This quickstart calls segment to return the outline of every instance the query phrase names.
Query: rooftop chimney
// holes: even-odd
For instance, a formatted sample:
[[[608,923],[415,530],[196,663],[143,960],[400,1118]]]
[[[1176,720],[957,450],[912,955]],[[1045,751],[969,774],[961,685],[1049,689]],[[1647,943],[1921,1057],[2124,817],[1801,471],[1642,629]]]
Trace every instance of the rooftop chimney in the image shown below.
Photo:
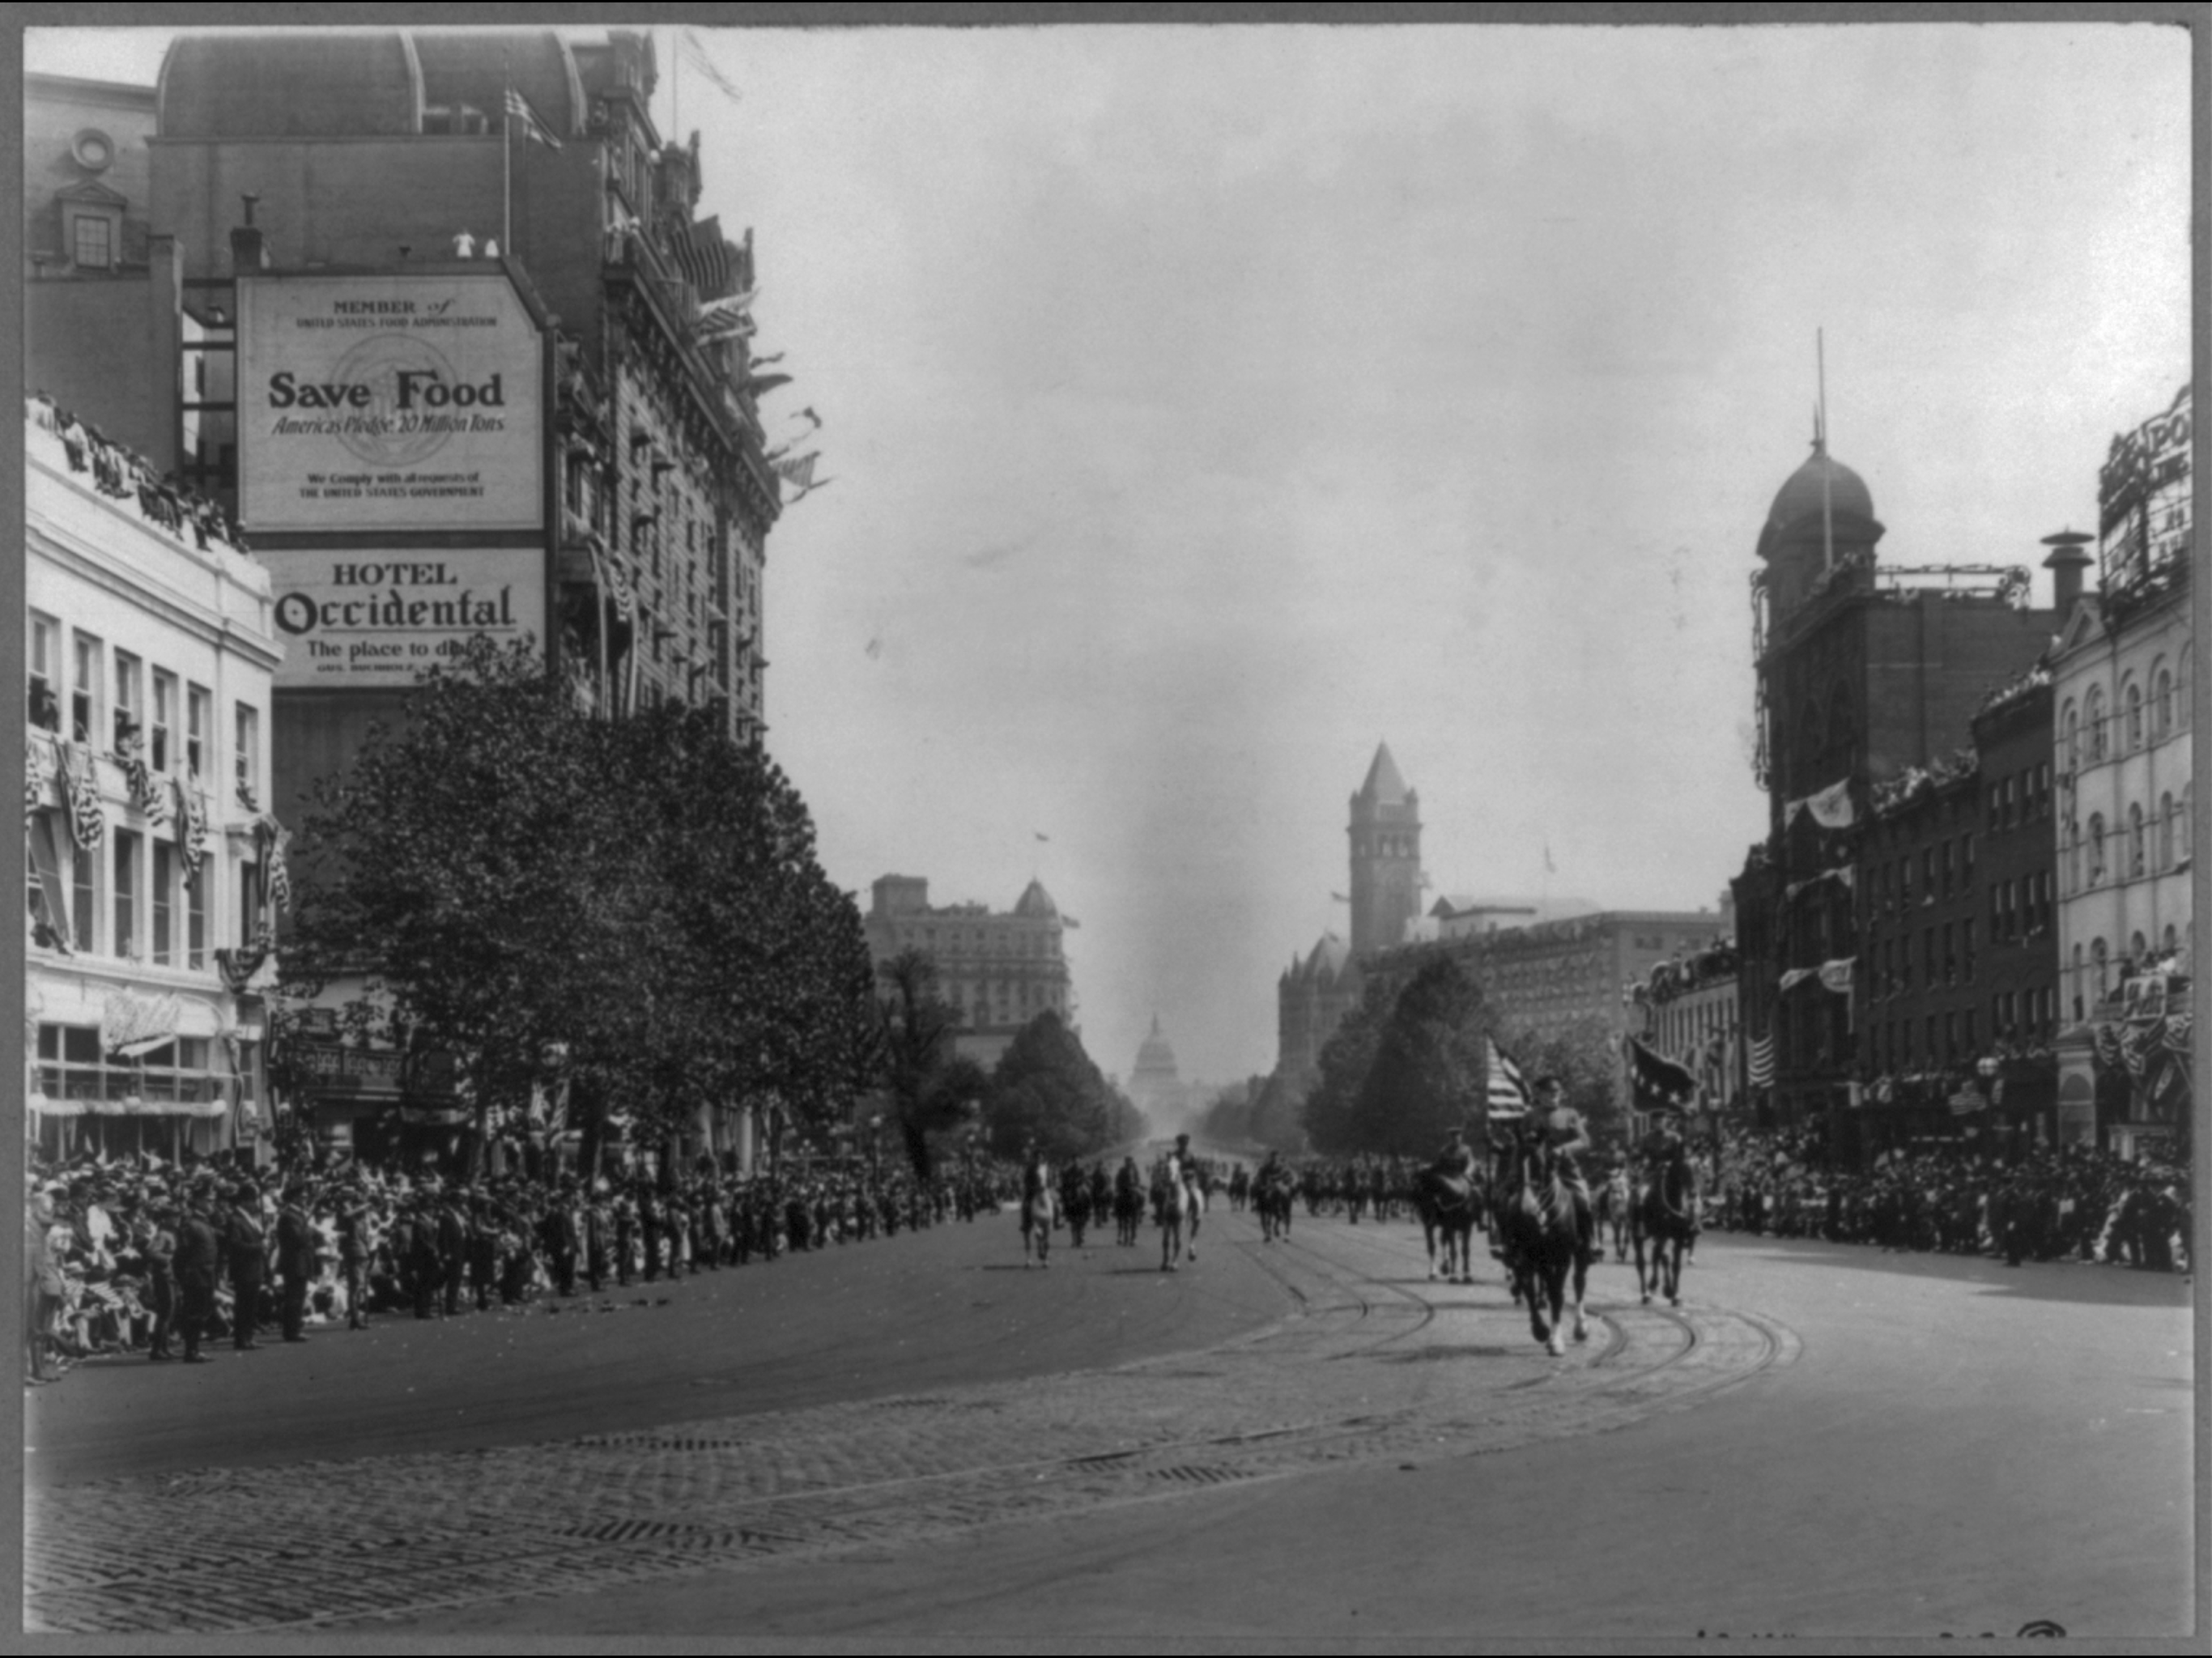
[[[2044,568],[2053,571],[2054,599],[2058,630],[2063,632],[2081,595],[2084,570],[2093,561],[2082,548],[2094,538],[2087,534],[2067,530],[2044,538],[2041,544],[2053,550],[2044,562]]]
[[[253,225],[254,210],[258,196],[247,192],[241,197],[244,210],[245,224],[234,228],[230,234],[234,274],[256,271],[268,268],[270,261],[263,233]]]

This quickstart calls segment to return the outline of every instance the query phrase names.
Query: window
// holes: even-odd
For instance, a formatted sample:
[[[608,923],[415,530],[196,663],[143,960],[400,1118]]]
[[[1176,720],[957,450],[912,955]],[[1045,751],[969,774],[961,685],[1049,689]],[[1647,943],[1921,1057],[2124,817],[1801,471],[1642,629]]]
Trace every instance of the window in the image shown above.
[[[107,270],[114,265],[113,225],[104,214],[80,213],[70,216],[73,262],[82,269]]]
[[[114,956],[122,958],[133,958],[138,954],[137,876],[141,836],[134,831],[118,829],[113,835],[113,884]]]
[[[1956,982],[1959,969],[1959,960],[1955,948],[1954,931],[1952,924],[1946,922],[1942,929],[1942,956],[1944,969],[1944,980],[1947,984]]]
[[[115,654],[115,675],[113,720],[113,749],[119,755],[128,744],[143,734],[143,671],[139,659],[118,649]]]
[[[189,685],[187,691],[187,723],[185,757],[188,770],[196,778],[205,774],[210,757],[207,751],[207,744],[211,736],[211,694],[198,685]]]
[[[2147,854],[2147,837],[2144,815],[2140,803],[2130,806],[2130,872],[2132,878],[2140,878],[2146,873]]]
[[[207,890],[211,879],[212,861],[210,858],[202,861],[197,877],[185,882],[187,966],[196,970],[206,966],[207,934]]]
[[[1964,1011],[1962,1016],[1962,1029],[1965,1054],[1974,1054],[1978,1050],[1976,1010],[1970,1007]]]
[[[2085,1017],[2085,1011],[2083,953],[2082,946],[2077,944],[2073,947],[2071,975],[2074,990],[2072,1003],[2072,1018],[2078,1023]]]
[[[59,624],[52,618],[33,613],[29,616],[30,629],[27,667],[27,717],[30,723],[51,732],[58,732],[61,727],[58,679]]]
[[[2143,700],[2140,685],[2131,679],[2124,689],[2126,748],[2129,752],[2143,747],[2145,735]]]
[[[88,954],[97,951],[97,899],[96,879],[97,860],[90,851],[73,846],[70,856],[72,876],[72,930],[76,949]]]
[[[2069,701],[2063,716],[2063,750],[2069,772],[2078,771],[2081,759],[2079,713]]]
[[[2160,841],[2158,852],[2158,867],[2162,871],[2172,869],[2176,856],[2178,816],[2174,799],[2170,793],[2162,796],[2160,811]]]
[[[175,873],[174,850],[169,844],[157,840],[153,847],[152,885],[150,890],[152,928],[151,960],[157,965],[171,965],[173,954],[173,910]]]
[[[73,635],[74,654],[70,715],[70,736],[74,742],[88,744],[94,741],[99,730],[98,719],[99,685],[101,654],[100,641],[81,633]]]
[[[154,771],[165,772],[169,768],[173,731],[177,703],[177,683],[174,676],[157,669],[153,675],[152,723],[149,736],[149,763]]]
[[[238,865],[237,883],[240,926],[236,942],[241,947],[250,944],[258,931],[261,919],[261,892],[258,865],[251,860],[241,860]]]
[[[247,704],[239,703],[234,706],[234,767],[237,789],[241,805],[257,799],[258,786],[258,711]]]
[[[1970,919],[1960,922],[1961,938],[1962,972],[1964,981],[1972,982],[1976,975],[1975,922]]]
[[[1929,904],[1935,902],[1938,895],[1937,861],[1937,852],[1933,847],[1923,848],[1922,855],[1922,882],[1923,892],[1923,904]]]
[[[2105,827],[2102,814],[2093,814],[2089,823],[2089,868],[2087,884],[2091,888],[2100,884],[2105,878]]]
[[[2107,951],[2105,941],[2100,938],[2092,941],[2091,957],[2094,986],[2094,1001],[2100,1004],[2107,996]]]
[[[1953,843],[1947,840],[1942,844],[1942,893],[1946,899],[1954,894],[1955,869]]]
[[[1972,834],[1969,831],[1960,836],[1960,890],[1962,893],[1970,891],[1974,879],[1974,844]]]
[[[2106,737],[2104,701],[2100,689],[2093,687],[2087,695],[2085,704],[2085,720],[2088,729],[2088,758],[2093,764],[2106,758]]]
[[[2172,673],[2161,665],[2156,671],[2154,686],[2153,731],[2155,738],[2161,740],[2172,734],[2174,728],[2173,683]]]

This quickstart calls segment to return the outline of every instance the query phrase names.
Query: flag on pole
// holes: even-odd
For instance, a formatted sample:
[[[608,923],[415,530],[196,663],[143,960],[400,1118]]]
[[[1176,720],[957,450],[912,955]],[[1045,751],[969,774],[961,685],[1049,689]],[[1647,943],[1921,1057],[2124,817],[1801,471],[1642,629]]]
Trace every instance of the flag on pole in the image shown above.
[[[772,470],[784,481],[803,489],[811,485],[815,465],[820,457],[820,452],[815,450],[803,456],[779,459],[771,463]]]
[[[677,57],[679,62],[697,70],[720,92],[733,103],[741,101],[741,94],[714,64],[694,31],[688,27],[678,30],[676,40]]]
[[[510,87],[505,92],[505,108],[509,122],[530,139],[557,150],[562,148],[561,142],[539,116],[527,98],[520,91]]]
[[[1492,1119],[1526,1116],[1529,1104],[1528,1089],[1518,1067],[1499,1050],[1494,1040],[1486,1038],[1487,1072],[1486,1094],[1486,1114]]]
[[[1050,837],[1040,831],[1033,831],[1036,840],[1040,842],[1048,842]]]

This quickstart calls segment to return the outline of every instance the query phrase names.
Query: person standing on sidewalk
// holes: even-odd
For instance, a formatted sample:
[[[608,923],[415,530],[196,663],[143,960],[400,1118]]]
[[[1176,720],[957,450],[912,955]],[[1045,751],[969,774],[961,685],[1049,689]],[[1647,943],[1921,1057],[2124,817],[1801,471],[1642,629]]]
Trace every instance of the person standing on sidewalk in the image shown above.
[[[368,1263],[373,1248],[366,1200],[356,1193],[342,1199],[338,1207],[337,1224],[340,1270],[345,1289],[349,1330],[368,1329]]]
[[[237,1189],[229,1215],[226,1218],[225,1244],[234,1293],[234,1346],[239,1351],[257,1350],[259,1344],[253,1339],[257,1328],[260,1296],[266,1279],[269,1242],[261,1218],[258,1190],[247,1181]]]
[[[316,1272],[314,1234],[301,1182],[296,1178],[286,1183],[276,1228],[276,1265],[281,1281],[282,1331],[285,1343],[305,1343],[304,1321],[309,1286]]]
[[[174,1257],[179,1291],[179,1317],[184,1348],[183,1361],[189,1363],[210,1362],[200,1350],[203,1333],[215,1310],[216,1279],[221,1250],[216,1231],[209,1217],[210,1199],[201,1193],[187,1194]]]
[[[42,1190],[32,1194],[27,1212],[26,1254],[27,1277],[25,1301],[27,1381],[40,1384],[58,1379],[61,1371],[49,1358],[49,1332],[67,1291],[63,1272],[50,1236],[57,1218],[54,1199],[49,1192]]]

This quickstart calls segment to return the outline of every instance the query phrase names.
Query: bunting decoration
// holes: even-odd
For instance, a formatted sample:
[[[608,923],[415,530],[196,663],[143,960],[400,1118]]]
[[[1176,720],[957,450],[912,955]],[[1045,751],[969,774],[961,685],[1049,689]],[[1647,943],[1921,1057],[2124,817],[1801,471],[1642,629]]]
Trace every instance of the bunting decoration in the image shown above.
[[[116,756],[122,765],[133,802],[145,816],[150,828],[158,828],[168,820],[169,810],[167,791],[146,762],[143,740],[135,731],[119,744]]]
[[[1849,782],[1847,779],[1814,794],[1787,803],[1784,820],[1785,828],[1792,823],[1800,812],[1809,811],[1820,827],[1832,829],[1848,829],[1856,822],[1854,807],[1850,795]]]
[[[217,949],[213,952],[220,975],[227,989],[234,993],[242,993],[273,950],[275,941],[270,927],[264,920],[256,930],[251,942],[237,949]]]
[[[33,737],[26,743],[26,773],[25,776],[27,820],[34,816],[43,804],[45,796],[46,769],[40,756],[46,746],[42,739]]]
[[[1818,971],[1823,987],[1835,993],[1848,994],[1851,989],[1856,957],[1832,960],[1823,964]]]
[[[1494,1039],[1486,1039],[1487,1054],[1486,1101],[1487,1116],[1492,1119],[1520,1118],[1528,1114],[1529,1105],[1528,1089],[1518,1067],[1498,1049]]]
[[[815,465],[820,458],[820,451],[812,451],[803,456],[775,460],[771,468],[780,478],[803,490],[812,486]]]
[[[1784,972],[1779,981],[1779,990],[1785,993],[1798,985],[1818,975],[1821,969],[1814,968],[1801,968]]]
[[[274,908],[289,914],[293,905],[287,854],[292,834],[280,824],[273,815],[265,815],[255,821],[254,832],[258,853],[264,872],[267,897]]]
[[[70,808],[72,838],[80,848],[89,851],[102,844],[105,834],[105,818],[99,795],[94,756],[88,748],[64,743],[62,747],[64,776]]]

